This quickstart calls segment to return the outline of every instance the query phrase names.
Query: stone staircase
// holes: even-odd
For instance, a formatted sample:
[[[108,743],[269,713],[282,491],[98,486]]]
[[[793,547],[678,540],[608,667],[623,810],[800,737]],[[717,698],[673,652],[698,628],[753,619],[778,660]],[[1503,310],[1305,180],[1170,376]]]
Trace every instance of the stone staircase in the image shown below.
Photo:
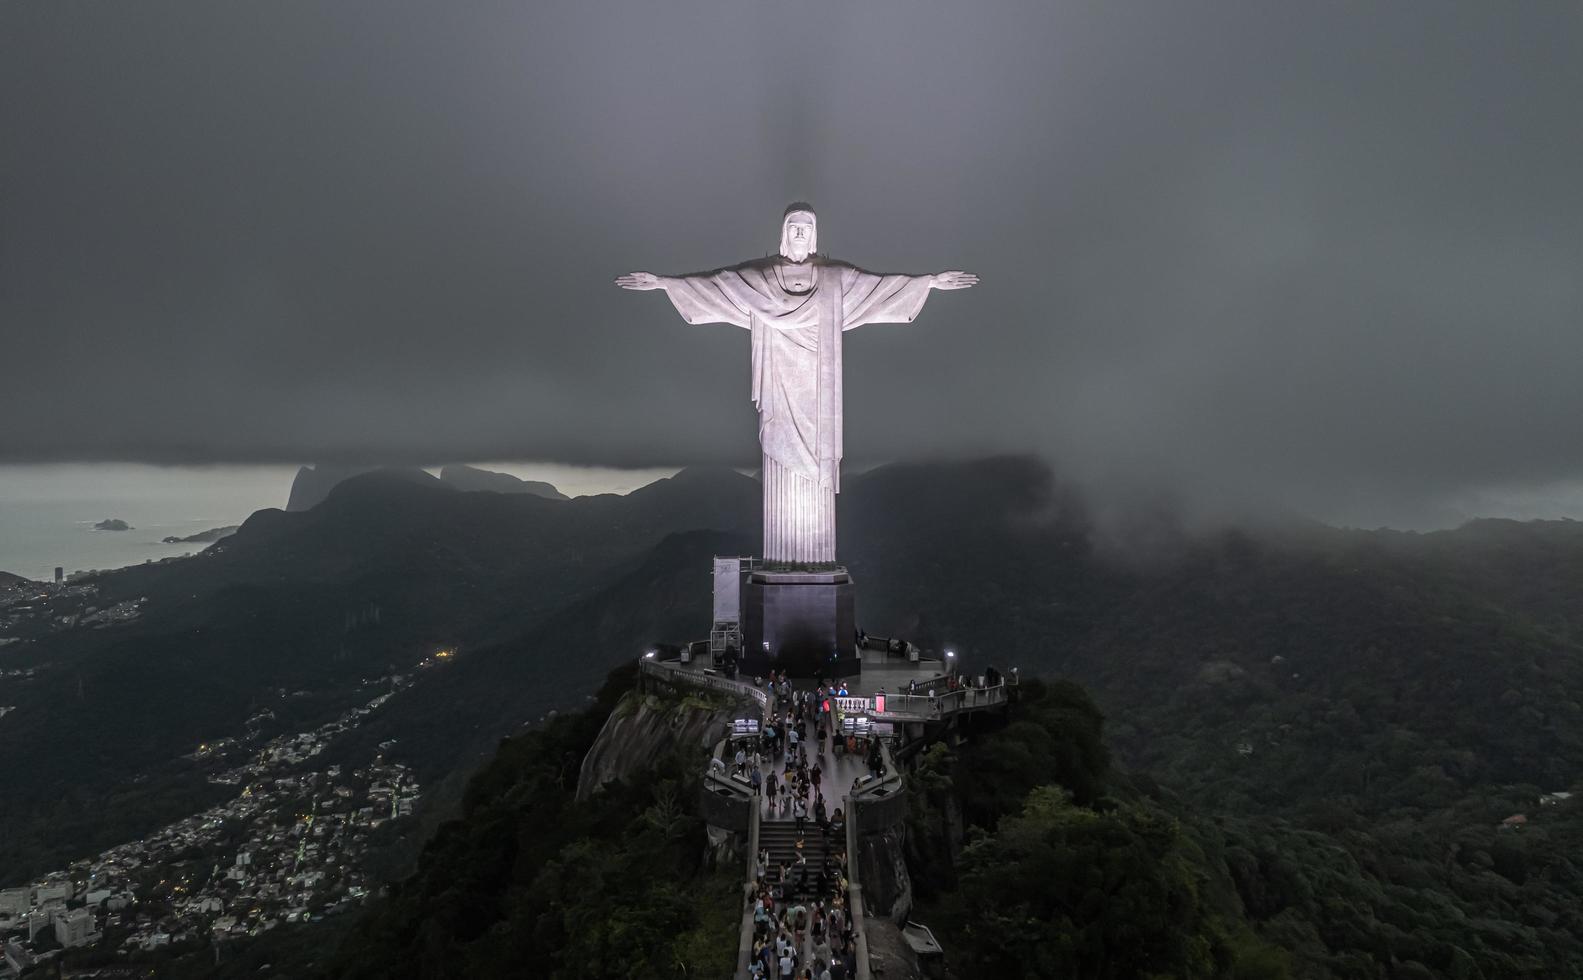
[[[803,854],[807,863],[807,881],[799,881],[795,870],[797,851],[795,843],[798,836],[793,820],[767,819],[760,824],[760,849],[768,849],[771,869],[778,868],[783,862],[790,870],[791,875],[787,888],[788,897],[809,900],[818,897],[819,873],[826,853],[825,844],[818,827],[810,819],[805,825]],[[831,853],[844,846],[844,842],[831,837],[829,844]],[[834,887],[833,879],[827,886],[827,890]]]

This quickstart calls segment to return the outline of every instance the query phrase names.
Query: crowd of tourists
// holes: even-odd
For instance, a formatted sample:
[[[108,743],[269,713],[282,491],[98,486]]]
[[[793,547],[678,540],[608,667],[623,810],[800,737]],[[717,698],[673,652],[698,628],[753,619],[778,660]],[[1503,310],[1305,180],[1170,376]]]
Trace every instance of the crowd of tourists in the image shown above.
[[[760,885],[754,898],[754,939],[750,964],[752,977],[763,980],[849,980],[856,975],[856,953],[852,922],[844,903],[844,891],[837,891],[828,898],[817,898],[811,904],[801,899],[775,899],[773,889]]]
[[[839,804],[831,810],[824,797],[827,753],[845,752],[871,754],[871,768],[883,765],[877,741],[842,736],[835,729],[832,699],[846,694],[841,686],[821,684],[810,690],[794,691],[784,673],[764,682],[770,705],[759,739],[739,743],[735,761],[762,800],[766,818],[792,818],[796,831],[793,861],[773,863],[767,848],[755,856],[755,882],[750,892],[754,925],[752,976],[766,980],[848,980],[856,974],[854,927],[847,911],[847,856],[845,848],[845,816]],[[808,831],[818,831],[810,847]]]
[[[841,831],[841,807],[830,813],[824,798],[825,757],[843,754],[864,758],[871,778],[881,778],[886,771],[879,739],[836,731],[832,698],[843,696],[846,688],[822,684],[811,690],[793,691],[783,674],[766,682],[771,705],[758,738],[737,741],[732,771],[748,781],[755,795],[761,797],[764,818],[793,818],[800,833],[810,819],[826,838],[832,830]]]

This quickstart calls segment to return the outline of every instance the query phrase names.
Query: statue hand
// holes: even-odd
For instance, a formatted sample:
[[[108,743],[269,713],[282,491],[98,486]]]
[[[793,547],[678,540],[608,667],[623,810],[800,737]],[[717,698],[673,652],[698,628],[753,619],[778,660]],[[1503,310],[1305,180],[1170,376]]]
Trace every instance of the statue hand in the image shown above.
[[[627,274],[616,278],[615,283],[622,288],[632,290],[650,290],[663,288],[664,284],[662,278],[651,273],[639,271]]]
[[[957,270],[938,273],[931,278],[931,288],[949,290],[967,288],[977,284],[979,280],[976,275]]]

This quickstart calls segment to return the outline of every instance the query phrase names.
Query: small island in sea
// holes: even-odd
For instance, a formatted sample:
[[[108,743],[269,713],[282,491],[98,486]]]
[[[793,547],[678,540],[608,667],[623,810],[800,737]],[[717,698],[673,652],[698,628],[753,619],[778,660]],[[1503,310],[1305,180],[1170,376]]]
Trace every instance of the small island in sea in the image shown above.
[[[134,528],[124,520],[107,518],[102,520],[94,525],[94,530],[111,531],[124,531],[131,530]]]

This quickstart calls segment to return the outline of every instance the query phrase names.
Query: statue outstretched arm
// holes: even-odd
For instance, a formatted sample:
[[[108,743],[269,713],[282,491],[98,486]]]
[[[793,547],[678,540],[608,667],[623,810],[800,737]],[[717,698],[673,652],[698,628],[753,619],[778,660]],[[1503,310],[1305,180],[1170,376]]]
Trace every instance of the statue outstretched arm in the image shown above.
[[[842,279],[845,314],[843,329],[849,329],[869,323],[911,322],[920,312],[930,289],[964,289],[977,284],[978,276],[957,270],[925,275],[883,275],[848,266],[843,271]]]
[[[746,328],[750,326],[752,312],[732,296],[733,284],[722,277],[737,274],[732,270],[720,270],[716,272],[682,276],[662,276],[647,272],[634,272],[618,277],[614,282],[622,288],[633,290],[664,290],[683,319],[692,324],[722,322]]]

